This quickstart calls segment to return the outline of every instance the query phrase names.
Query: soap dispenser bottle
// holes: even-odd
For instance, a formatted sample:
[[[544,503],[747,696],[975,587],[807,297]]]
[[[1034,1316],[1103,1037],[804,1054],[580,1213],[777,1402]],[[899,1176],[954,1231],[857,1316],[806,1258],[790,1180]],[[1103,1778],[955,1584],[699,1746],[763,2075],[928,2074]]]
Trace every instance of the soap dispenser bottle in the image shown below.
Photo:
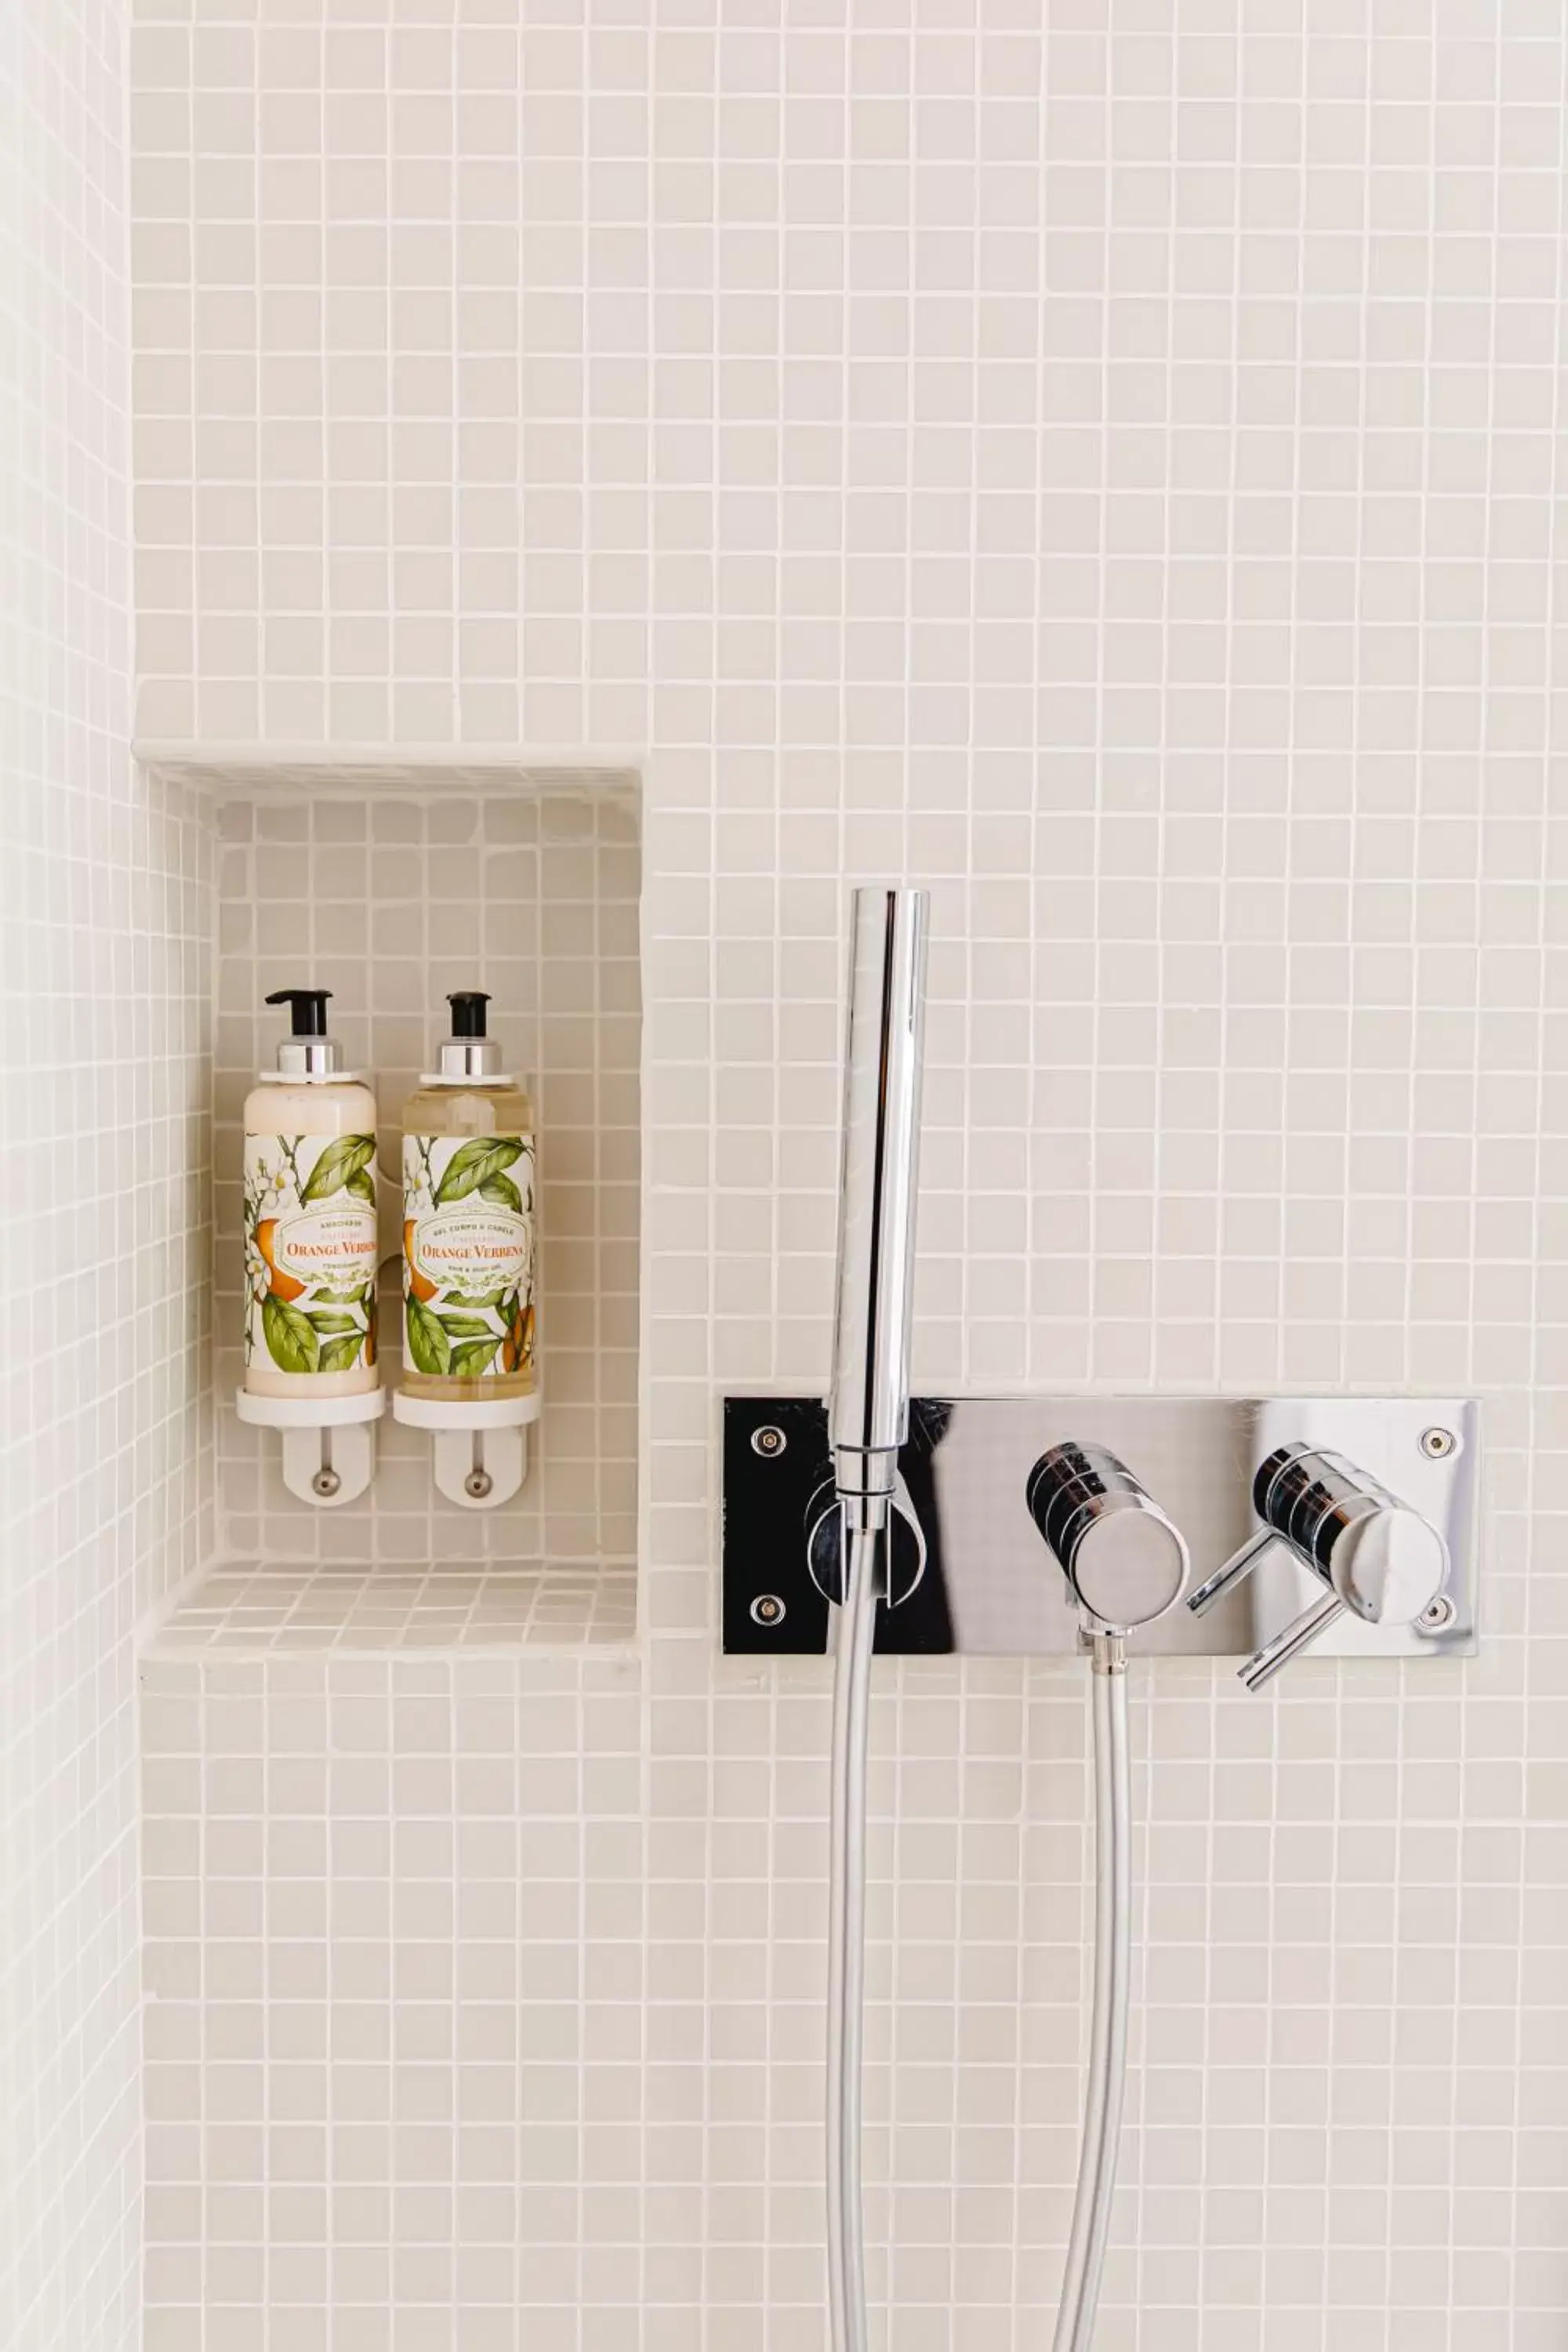
[[[487,1035],[487,994],[466,990],[451,995],[452,1034],[439,1046],[437,1071],[423,1076],[404,1114],[404,1394],[436,1401],[478,1402],[531,1394],[536,1386],[534,1289],[536,1259],[534,1119],[528,1094],[502,1067],[499,1045]]]
[[[244,1109],[245,1389],[256,1395],[280,1398],[350,1396],[376,1389],[377,1214],[374,1179],[376,1102],[367,1084],[342,1066],[339,1045],[327,1033],[328,991],[284,988],[265,1000],[291,1007],[290,1034],[279,1045],[275,1070],[260,1073]]]

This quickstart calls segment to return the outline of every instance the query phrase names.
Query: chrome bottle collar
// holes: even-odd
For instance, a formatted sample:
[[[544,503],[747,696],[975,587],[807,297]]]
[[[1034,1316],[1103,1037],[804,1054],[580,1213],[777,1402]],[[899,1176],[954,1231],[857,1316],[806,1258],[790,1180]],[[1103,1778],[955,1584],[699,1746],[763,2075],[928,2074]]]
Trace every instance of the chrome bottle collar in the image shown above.
[[[342,1082],[357,1079],[361,1074],[343,1067],[339,1042],[331,1036],[291,1036],[283,1038],[278,1045],[275,1069],[258,1074],[264,1083],[309,1083]]]
[[[438,1047],[438,1069],[421,1075],[420,1085],[450,1085],[477,1084],[489,1086],[517,1083],[512,1074],[501,1068],[500,1042],[488,1037],[448,1037]]]

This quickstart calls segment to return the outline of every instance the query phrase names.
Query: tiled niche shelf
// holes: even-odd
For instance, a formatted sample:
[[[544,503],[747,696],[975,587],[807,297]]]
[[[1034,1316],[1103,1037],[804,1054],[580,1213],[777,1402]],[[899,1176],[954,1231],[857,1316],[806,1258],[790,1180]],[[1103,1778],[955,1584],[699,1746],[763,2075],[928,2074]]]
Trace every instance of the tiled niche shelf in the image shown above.
[[[173,757],[145,746],[146,762],[202,788],[209,799],[217,847],[214,1104],[217,1562],[153,1636],[154,1655],[578,1646],[629,1642],[636,1618],[640,1098],[639,796],[634,770],[424,759]],[[460,1510],[434,1489],[429,1437],[385,1418],[378,1426],[377,1474],[366,1496],[336,1509],[314,1509],[284,1489],[276,1434],[238,1423],[241,1120],[244,1098],[280,1034],[268,992],[300,983],[332,991],[331,1023],[352,1066],[374,1073],[383,1173],[396,1179],[401,1108],[445,1029],[448,990],[488,989],[492,1028],[533,1097],[539,1137],[542,1416],[531,1432],[531,1470],[520,1495],[489,1513]],[[383,1186],[383,1370],[395,1382],[401,1357],[396,1183]]]
[[[417,1653],[626,1645],[636,1632],[636,1575],[632,1562],[551,1563],[498,1559],[485,1563],[418,1568],[350,1566],[293,1567],[247,1561],[215,1566],[144,1647],[152,1658],[229,1659],[370,1652]]]
[[[534,752],[526,748],[399,747],[396,754],[362,746],[236,744],[216,747],[142,740],[133,744],[133,754],[142,765],[219,798],[293,801],[303,797],[463,796],[549,797],[554,795],[607,797],[637,807],[639,797],[640,754],[596,749],[567,762],[557,754]]]

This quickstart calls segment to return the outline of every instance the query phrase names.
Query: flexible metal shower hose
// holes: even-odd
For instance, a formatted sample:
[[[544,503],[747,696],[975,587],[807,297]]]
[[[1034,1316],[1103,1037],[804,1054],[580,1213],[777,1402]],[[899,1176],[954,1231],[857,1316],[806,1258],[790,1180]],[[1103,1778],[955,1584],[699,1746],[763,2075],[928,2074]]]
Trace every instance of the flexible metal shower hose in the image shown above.
[[[868,2352],[862,2206],[861,2125],[866,1799],[869,1687],[885,1535],[879,1531],[848,1535],[844,1603],[837,1612],[832,1752],[827,2102],[827,2225],[831,2352]],[[1089,2062],[1079,2169],[1053,2352],[1090,2352],[1113,2190],[1124,2093],[1131,1948],[1130,1801],[1124,1646],[1119,1635],[1096,1635],[1091,1643],[1096,1854],[1096,1939]]]
[[[1093,2335],[1116,2171],[1124,2092],[1131,1948],[1130,1809],[1125,1654],[1120,1635],[1096,1635],[1091,1644],[1096,1853],[1095,1957],[1089,2059],[1079,2176],[1053,2352],[1089,2352]]]
[[[861,2179],[861,2126],[866,1799],[869,1690],[884,1531],[850,1530],[846,1544],[846,1593],[837,1615],[834,1693],[830,1823],[830,1891],[826,2175],[830,2328],[833,2352],[868,2352]]]

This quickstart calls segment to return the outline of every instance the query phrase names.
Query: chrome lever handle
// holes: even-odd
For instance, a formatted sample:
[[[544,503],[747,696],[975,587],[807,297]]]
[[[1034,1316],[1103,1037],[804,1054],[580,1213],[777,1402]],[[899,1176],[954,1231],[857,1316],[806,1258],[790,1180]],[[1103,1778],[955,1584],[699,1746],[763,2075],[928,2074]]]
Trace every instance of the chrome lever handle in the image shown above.
[[[1258,1691],[1304,1652],[1333,1622],[1347,1611],[1348,1604],[1330,1591],[1320,1597],[1300,1616],[1262,1648],[1239,1671],[1239,1677],[1249,1691]]]
[[[1264,1527],[1254,1534],[1203,1584],[1188,1598],[1187,1607],[1194,1614],[1203,1616],[1249,1574],[1278,1538],[1272,1529]]]
[[[1255,1654],[1239,1675],[1249,1690],[1260,1688],[1348,1610],[1371,1624],[1415,1623],[1442,1592],[1450,1562],[1441,1533],[1420,1514],[1339,1454],[1297,1442],[1278,1449],[1258,1468],[1252,1499],[1263,1527],[1202,1586],[1189,1605],[1202,1614],[1254,1568],[1271,1544],[1278,1541],[1326,1588],[1322,1598]]]

